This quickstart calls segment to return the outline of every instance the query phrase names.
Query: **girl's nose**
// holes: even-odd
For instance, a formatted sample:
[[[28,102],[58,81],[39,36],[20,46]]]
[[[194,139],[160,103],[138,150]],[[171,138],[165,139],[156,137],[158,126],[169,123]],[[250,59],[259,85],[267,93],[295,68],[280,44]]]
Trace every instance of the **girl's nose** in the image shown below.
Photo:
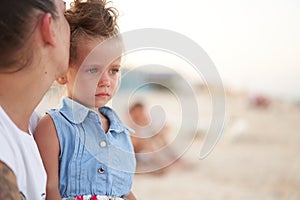
[[[109,87],[110,86],[110,82],[108,77],[106,73],[103,73],[98,82],[98,87]]]

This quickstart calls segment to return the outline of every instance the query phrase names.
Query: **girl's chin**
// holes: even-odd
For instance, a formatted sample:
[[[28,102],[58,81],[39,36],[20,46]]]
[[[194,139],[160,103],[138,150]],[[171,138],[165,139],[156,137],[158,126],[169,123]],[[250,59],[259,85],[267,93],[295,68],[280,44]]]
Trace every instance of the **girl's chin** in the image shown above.
[[[101,107],[105,106],[108,102],[108,100],[101,100],[103,101],[97,100],[99,101],[95,101],[95,105],[94,106],[98,108]]]

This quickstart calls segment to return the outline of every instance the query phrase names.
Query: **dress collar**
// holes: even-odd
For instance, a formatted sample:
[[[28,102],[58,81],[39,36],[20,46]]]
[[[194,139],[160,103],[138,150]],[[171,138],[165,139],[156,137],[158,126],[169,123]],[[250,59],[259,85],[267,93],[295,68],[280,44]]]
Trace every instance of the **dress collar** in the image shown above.
[[[67,97],[63,97],[61,105],[59,109],[62,115],[69,121],[74,124],[78,124],[83,123],[86,118],[87,118],[89,113],[93,113],[97,115],[98,115],[95,111],[90,109],[79,103]],[[99,112],[108,118],[110,122],[110,126],[109,130],[115,131],[115,132],[119,133],[124,131],[127,130],[132,133],[134,133],[134,131],[123,123],[119,117],[114,110],[113,110],[109,107],[106,106],[98,108]]]

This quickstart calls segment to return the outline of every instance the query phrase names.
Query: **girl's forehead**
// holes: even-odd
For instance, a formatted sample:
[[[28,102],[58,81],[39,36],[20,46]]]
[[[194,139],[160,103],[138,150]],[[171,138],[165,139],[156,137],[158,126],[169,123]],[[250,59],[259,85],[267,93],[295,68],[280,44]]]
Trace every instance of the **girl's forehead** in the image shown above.
[[[91,47],[97,49],[108,49],[106,48],[115,49],[123,49],[123,42],[121,38],[122,37],[109,37],[111,38],[96,37],[82,36],[76,40],[77,46],[86,46]]]
[[[84,44],[87,45],[86,48],[80,49],[82,48],[78,48],[79,51],[83,50],[82,51],[82,57],[84,57],[83,63],[95,62],[99,62],[106,63],[112,62],[121,58],[123,52],[123,48],[122,47],[118,42],[119,41],[105,41],[99,42],[93,41],[88,44]]]
[[[123,47],[120,41],[121,40],[111,39],[107,39],[107,40],[96,38],[84,38],[86,39],[81,39],[77,41],[76,54],[76,61],[77,65],[80,65],[90,63],[104,63],[111,62],[120,58],[121,58]]]

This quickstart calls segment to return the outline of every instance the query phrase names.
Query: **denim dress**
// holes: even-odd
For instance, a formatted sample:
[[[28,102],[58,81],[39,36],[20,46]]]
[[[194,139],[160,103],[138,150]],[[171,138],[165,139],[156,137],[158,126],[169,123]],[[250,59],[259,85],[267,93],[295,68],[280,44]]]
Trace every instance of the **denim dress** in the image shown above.
[[[63,198],[81,195],[103,195],[120,197],[129,193],[132,185],[136,164],[133,147],[129,135],[133,131],[126,126],[112,109],[108,107],[103,107],[99,108],[99,112],[108,118],[110,122],[109,130],[105,133],[101,126],[100,116],[94,111],[66,97],[64,97],[59,108],[51,110],[47,112],[53,120],[57,132],[60,145],[59,164],[59,173],[60,193]]]

